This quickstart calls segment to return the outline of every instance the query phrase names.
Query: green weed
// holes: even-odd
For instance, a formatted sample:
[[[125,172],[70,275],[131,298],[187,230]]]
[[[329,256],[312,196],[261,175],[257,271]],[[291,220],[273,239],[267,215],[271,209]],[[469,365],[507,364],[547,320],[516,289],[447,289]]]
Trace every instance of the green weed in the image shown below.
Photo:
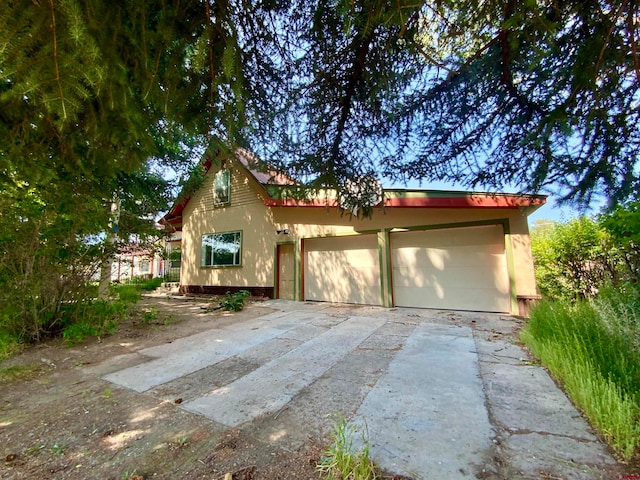
[[[224,297],[220,301],[220,305],[224,310],[231,311],[241,311],[244,307],[244,300],[251,295],[247,290],[241,290],[233,294],[227,292]]]
[[[133,284],[126,284],[124,285],[118,285],[113,287],[113,289],[117,295],[120,301],[127,303],[135,303],[139,301],[141,297],[140,290],[137,285]]]
[[[73,319],[63,330],[62,335],[67,345],[71,345],[79,343],[90,337],[99,337],[113,334],[120,319],[129,312],[129,307],[127,303],[120,301],[92,301],[74,306]]]
[[[64,453],[68,446],[64,444],[60,444],[56,443],[49,449],[49,453],[56,455],[59,455]]]
[[[142,313],[142,317],[140,321],[141,325],[147,325],[157,319],[157,315],[155,311],[153,310],[144,310]]]
[[[323,455],[320,462],[316,467],[318,471],[326,480],[374,480],[377,478],[375,465],[370,458],[369,443],[365,433],[362,434],[363,447],[360,451],[354,452],[353,441],[353,437],[357,431],[354,425],[349,426],[344,418],[340,417],[334,427],[332,434],[333,443]]]
[[[128,470],[124,472],[121,478],[122,480],[126,480],[143,479],[143,477],[142,476],[138,474],[136,469],[132,470],[134,471],[129,472]]]
[[[633,342],[621,328],[604,320],[601,311],[605,307],[585,300],[572,304],[566,301],[540,302],[534,309],[529,323],[521,333],[521,339],[563,385],[575,404],[581,409],[617,452],[625,459],[631,458],[640,446],[640,352],[634,347]]]

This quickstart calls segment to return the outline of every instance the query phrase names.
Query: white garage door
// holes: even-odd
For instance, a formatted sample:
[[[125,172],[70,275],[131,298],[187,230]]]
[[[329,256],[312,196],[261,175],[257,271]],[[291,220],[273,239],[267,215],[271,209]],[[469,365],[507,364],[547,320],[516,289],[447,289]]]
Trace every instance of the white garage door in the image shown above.
[[[391,234],[393,285],[394,304],[398,306],[451,309],[494,312],[507,312],[511,311],[510,290],[503,230],[501,225],[421,231],[399,232]]]
[[[304,275],[304,286],[305,300],[377,305],[381,305],[380,266],[377,241],[377,235],[364,235],[360,236],[335,237],[312,239],[306,239],[304,243],[305,258]]]

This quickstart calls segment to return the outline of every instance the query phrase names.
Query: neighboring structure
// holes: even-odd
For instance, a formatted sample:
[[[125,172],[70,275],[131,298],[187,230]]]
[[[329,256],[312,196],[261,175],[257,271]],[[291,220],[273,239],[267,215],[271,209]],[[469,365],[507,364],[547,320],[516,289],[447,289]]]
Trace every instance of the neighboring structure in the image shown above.
[[[523,314],[530,300],[537,297],[527,220],[528,215],[545,203],[545,196],[394,189],[383,191],[383,201],[370,218],[359,219],[341,211],[331,190],[317,193],[302,201],[289,194],[298,187],[288,178],[255,170],[250,154],[240,150],[237,158],[203,163],[208,171],[203,184],[191,198],[181,198],[161,221],[167,231],[182,231],[180,289],[186,293],[218,293],[246,289],[257,295],[298,300],[481,311]]]
[[[166,259],[164,265],[164,278],[166,282],[179,282],[180,278],[181,258],[181,231],[172,231],[165,244],[165,255]]]
[[[139,245],[133,243],[120,248],[114,259],[111,269],[111,282],[126,282],[138,278],[155,278],[164,276],[165,261],[154,248],[145,248]]]

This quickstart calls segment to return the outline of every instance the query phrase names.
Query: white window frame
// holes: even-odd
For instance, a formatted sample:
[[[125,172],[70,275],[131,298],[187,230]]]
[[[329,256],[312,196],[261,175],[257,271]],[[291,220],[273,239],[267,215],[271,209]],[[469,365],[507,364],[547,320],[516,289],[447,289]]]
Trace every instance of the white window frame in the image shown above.
[[[202,250],[201,263],[201,267],[237,267],[242,265],[242,231],[231,231],[227,232],[219,232],[203,235],[201,243]],[[231,256],[231,263],[222,263],[225,254]],[[231,243],[228,238],[223,238],[232,235]],[[218,250],[222,252],[220,255],[216,256]]]
[[[219,206],[226,205],[230,203],[230,192],[231,174],[229,169],[225,169],[217,172],[214,177],[213,193],[214,199],[214,205]]]

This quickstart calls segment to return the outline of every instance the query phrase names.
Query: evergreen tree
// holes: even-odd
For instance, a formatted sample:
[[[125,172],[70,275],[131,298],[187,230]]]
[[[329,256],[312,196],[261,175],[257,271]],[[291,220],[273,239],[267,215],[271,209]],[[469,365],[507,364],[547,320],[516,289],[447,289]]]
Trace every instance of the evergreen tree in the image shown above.
[[[262,156],[281,161],[295,174],[302,174],[320,184],[338,184],[376,171],[393,180],[445,180],[472,187],[513,188],[536,191],[556,185],[566,200],[588,205],[593,195],[605,195],[612,204],[638,194],[637,170],[639,145],[638,112],[640,70],[638,54],[639,7],[636,2],[579,1],[519,2],[514,0],[413,2],[319,0],[299,3],[280,21],[284,26],[280,40],[295,73],[287,76],[288,106],[276,115],[276,133],[269,142],[259,142]]]

